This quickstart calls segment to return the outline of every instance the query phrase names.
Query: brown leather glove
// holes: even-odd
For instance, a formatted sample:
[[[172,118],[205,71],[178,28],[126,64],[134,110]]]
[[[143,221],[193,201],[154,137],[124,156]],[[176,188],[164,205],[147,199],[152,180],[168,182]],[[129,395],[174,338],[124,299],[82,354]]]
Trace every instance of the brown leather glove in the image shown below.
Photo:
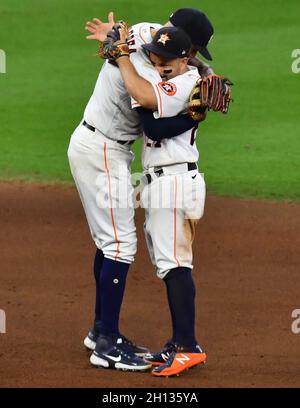
[[[230,101],[232,100],[231,95],[231,86],[234,84],[228,79],[218,75],[210,75],[202,79],[198,80],[191,93],[189,102],[188,111],[190,115],[193,119],[197,121],[201,121],[203,116],[203,110],[209,109],[207,110],[219,111],[223,113],[227,113],[229,108]]]
[[[110,61],[115,61],[119,58],[123,56],[129,56],[129,48],[127,44],[126,40],[128,36],[128,26],[125,22],[121,21],[113,26],[112,30],[108,32],[106,39],[100,43],[98,54],[101,58],[106,59]],[[120,34],[120,30],[122,30],[122,39]]]

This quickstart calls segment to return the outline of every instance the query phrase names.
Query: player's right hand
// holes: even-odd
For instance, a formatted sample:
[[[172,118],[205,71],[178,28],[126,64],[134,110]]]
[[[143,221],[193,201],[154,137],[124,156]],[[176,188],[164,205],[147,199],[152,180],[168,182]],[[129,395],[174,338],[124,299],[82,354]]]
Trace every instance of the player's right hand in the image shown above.
[[[113,12],[109,12],[108,17],[108,22],[106,23],[102,22],[101,20],[97,18],[93,18],[93,22],[88,21],[86,24],[85,29],[86,30],[92,34],[86,37],[86,39],[91,40],[93,40],[104,41],[106,37],[108,32],[111,30],[115,23],[114,18],[114,14]]]

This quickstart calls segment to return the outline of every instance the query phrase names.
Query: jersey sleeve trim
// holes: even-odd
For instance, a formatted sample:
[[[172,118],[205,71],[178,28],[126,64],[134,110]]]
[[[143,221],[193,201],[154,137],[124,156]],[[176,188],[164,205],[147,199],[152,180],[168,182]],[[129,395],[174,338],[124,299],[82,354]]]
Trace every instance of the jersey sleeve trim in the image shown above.
[[[154,90],[156,95],[158,108],[156,112],[154,112],[154,116],[155,118],[159,118],[163,116],[162,103],[162,98],[160,92],[160,90],[158,84],[153,84]]]
[[[134,109],[138,107],[142,107],[141,106],[139,103],[135,102],[133,102],[132,105],[132,109]]]
[[[142,107],[141,106],[135,99],[131,97],[131,108],[133,109],[138,107]]]

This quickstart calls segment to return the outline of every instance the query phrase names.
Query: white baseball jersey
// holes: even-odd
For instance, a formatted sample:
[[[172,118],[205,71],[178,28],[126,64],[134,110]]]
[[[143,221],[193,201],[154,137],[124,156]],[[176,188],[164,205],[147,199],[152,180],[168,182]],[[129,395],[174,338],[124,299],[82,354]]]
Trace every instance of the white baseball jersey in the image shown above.
[[[154,142],[145,136],[144,149],[143,147],[142,161],[144,169],[152,167],[169,165],[187,162],[197,162],[199,158],[199,153],[195,142],[196,132],[196,128],[193,128],[178,136],[168,139],[164,139],[159,142]],[[151,82],[157,98],[158,109],[154,114],[154,118],[163,118],[175,116],[187,112],[188,102],[191,91],[196,82],[200,77],[196,68],[189,66],[189,71],[166,82]]]
[[[86,107],[84,114],[84,118],[87,123],[95,128],[108,138],[114,140],[136,140],[141,134],[138,115],[135,111],[131,109],[131,99],[125,87],[119,68],[106,61],[101,70],[92,95]]]

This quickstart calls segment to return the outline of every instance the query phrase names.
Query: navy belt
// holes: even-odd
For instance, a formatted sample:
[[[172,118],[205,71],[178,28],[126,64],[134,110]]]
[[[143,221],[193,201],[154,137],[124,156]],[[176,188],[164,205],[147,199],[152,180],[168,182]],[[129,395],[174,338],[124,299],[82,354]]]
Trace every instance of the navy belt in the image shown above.
[[[188,172],[189,171],[196,170],[197,168],[197,164],[195,163],[186,163]],[[164,174],[163,168],[159,168],[153,173],[158,177],[159,177]],[[150,173],[146,173],[145,175],[148,183],[149,184],[153,181]]]
[[[130,145],[134,143],[134,140],[127,141],[115,140],[113,140],[122,145]],[[84,126],[88,129],[92,131],[93,132],[95,132],[96,128],[90,125],[84,120],[82,124]]]

